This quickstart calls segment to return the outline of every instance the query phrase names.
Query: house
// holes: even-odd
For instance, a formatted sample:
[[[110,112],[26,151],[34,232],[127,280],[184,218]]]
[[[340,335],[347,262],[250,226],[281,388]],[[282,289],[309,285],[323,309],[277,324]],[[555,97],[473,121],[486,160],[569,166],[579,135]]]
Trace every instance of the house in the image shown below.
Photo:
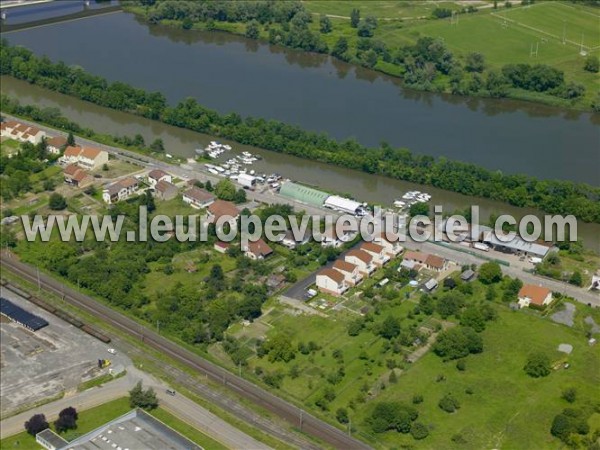
[[[429,280],[424,284],[424,288],[429,292],[430,292],[436,289],[438,285],[438,282],[434,279],[433,278]]]
[[[68,146],[65,150],[61,159],[65,164],[76,164],[85,169],[90,170],[96,170],[108,163],[109,157],[108,152],[92,147]]]
[[[47,139],[46,144],[46,148],[49,153],[59,155],[64,148],[66,147],[67,143],[67,138],[60,136],[56,136],[51,138]]]
[[[541,286],[531,285],[524,285],[520,290],[518,294],[518,303],[521,308],[528,307],[532,304],[537,306],[542,307],[551,303],[553,299],[551,290]]]
[[[435,255],[428,255],[425,261],[424,265],[430,270],[440,272],[447,269],[448,265],[445,259]]]
[[[162,200],[170,200],[176,197],[178,193],[178,189],[177,186],[166,180],[162,180],[155,184],[155,196]]]
[[[363,280],[363,276],[360,272],[358,266],[350,263],[343,260],[337,259],[332,266],[334,270],[336,270],[344,275],[346,283],[350,286],[355,286]]]
[[[148,182],[151,187],[155,187],[159,181],[166,181],[170,183],[172,182],[172,176],[166,172],[160,169],[154,169],[149,172],[147,178],[148,178]]]
[[[297,248],[296,246],[305,244],[309,242],[311,236],[311,232],[308,227],[306,227],[303,234],[299,236],[295,237],[293,232],[290,230],[286,231],[285,235],[281,242],[281,244],[291,249]]]
[[[135,193],[136,193],[139,187],[139,181],[133,177],[127,177],[112,184],[107,187],[103,190],[103,199],[106,203],[110,204],[115,203],[119,201],[125,200]]]
[[[65,182],[79,188],[84,188],[92,184],[94,180],[87,172],[75,164],[71,164],[64,168],[63,174]]]
[[[383,232],[378,236],[373,237],[373,243],[377,244],[384,247],[385,251],[390,258],[393,258],[399,255],[404,249],[399,243],[397,235],[391,235]]]
[[[216,241],[213,247],[215,249],[214,250],[220,253],[225,254],[230,247],[230,244],[225,242],[220,241]]]
[[[251,259],[256,260],[261,260],[266,258],[271,255],[274,251],[261,239],[256,240],[258,241],[253,242],[249,242],[245,250],[245,256]]]
[[[440,272],[447,269],[447,261],[440,257],[435,255],[431,255],[426,253],[421,252],[407,251],[404,256],[404,261],[413,262],[425,267],[430,270]]]
[[[316,284],[319,290],[326,293],[337,296],[342,295],[348,289],[348,285],[346,284],[344,275],[336,270],[330,268],[326,268],[317,274],[316,279]]]
[[[0,123],[0,136],[16,140],[20,142],[28,142],[34,145],[40,143],[45,136],[46,136],[44,132],[35,126],[31,126],[15,121],[8,121]]]
[[[277,290],[282,286],[285,281],[285,276],[281,274],[271,274],[267,279],[265,284],[269,290],[269,291],[273,292]]]
[[[372,255],[362,250],[352,249],[346,253],[345,258],[344,256],[345,261],[358,266],[359,272],[366,276],[370,275],[376,268],[375,264],[373,264],[373,259]]]
[[[216,224],[222,217],[221,223],[228,222],[231,226],[235,226],[235,223],[239,215],[239,211],[236,206],[232,203],[227,201],[220,200],[216,200],[208,206],[208,217],[211,222]]]
[[[376,266],[381,267],[385,264],[390,261],[390,257],[385,250],[385,247],[379,245],[372,242],[363,242],[359,248],[364,251],[370,254],[373,258],[373,262]]]
[[[193,207],[199,209],[207,208],[210,205],[215,201],[215,196],[212,194],[204,190],[194,186],[183,193],[183,201]]]

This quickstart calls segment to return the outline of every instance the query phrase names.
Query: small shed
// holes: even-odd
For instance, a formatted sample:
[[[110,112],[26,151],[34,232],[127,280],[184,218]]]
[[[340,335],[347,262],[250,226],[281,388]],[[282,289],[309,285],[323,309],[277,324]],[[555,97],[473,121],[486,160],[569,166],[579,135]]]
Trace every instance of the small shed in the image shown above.
[[[468,269],[464,271],[463,271],[460,276],[461,280],[465,281],[466,282],[472,280],[475,275],[475,273],[473,270],[469,269]]]
[[[425,289],[430,292],[437,288],[438,284],[437,280],[436,280],[432,278],[425,283],[424,286]]]

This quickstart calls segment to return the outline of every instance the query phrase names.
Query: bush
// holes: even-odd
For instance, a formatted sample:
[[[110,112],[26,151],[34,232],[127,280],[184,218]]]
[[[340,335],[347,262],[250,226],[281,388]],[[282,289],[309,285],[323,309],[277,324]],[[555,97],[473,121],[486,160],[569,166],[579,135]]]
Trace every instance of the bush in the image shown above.
[[[130,397],[130,406],[133,408],[151,409],[155,409],[158,405],[158,400],[154,391],[151,387],[143,391],[142,383],[140,380],[129,393]]]
[[[483,351],[483,339],[473,329],[465,327],[459,326],[444,331],[440,333],[433,347],[434,353],[446,360],[452,360],[462,358],[471,353],[479,353]]]
[[[459,409],[460,407],[458,400],[454,398],[451,394],[446,394],[445,396],[441,398],[438,404],[439,408],[446,412],[451,413],[452,413]]]
[[[61,195],[57,193],[54,193],[50,195],[49,202],[49,208],[52,210],[64,210],[67,206],[67,204],[65,198]]]
[[[419,422],[414,422],[411,427],[410,432],[414,439],[417,440],[421,440],[427,437],[429,433],[428,427]]]
[[[598,73],[600,69],[600,60],[597,56],[593,55],[591,55],[586,58],[584,66],[584,70],[594,73]]]
[[[492,262],[486,262],[480,266],[479,273],[479,279],[482,283],[487,284],[493,284],[501,281],[502,277],[502,272],[500,267],[498,263]]]
[[[530,376],[535,378],[544,377],[550,374],[551,370],[551,361],[549,357],[544,353],[540,352],[536,352],[529,355],[529,356],[524,367],[525,372]]]
[[[561,397],[565,400],[570,403],[574,403],[576,399],[576,389],[574,388],[568,388],[563,391]]]
[[[418,404],[422,403],[424,399],[423,396],[424,395],[417,394],[413,396],[412,401],[413,404]]]
[[[412,424],[418,417],[418,413],[414,408],[394,401],[382,402],[377,404],[368,420],[374,433],[382,433],[389,430],[395,430],[402,433],[406,433],[410,432]]]
[[[466,369],[466,364],[465,360],[461,359],[459,360],[458,360],[456,364],[456,368],[460,371],[465,371]]]

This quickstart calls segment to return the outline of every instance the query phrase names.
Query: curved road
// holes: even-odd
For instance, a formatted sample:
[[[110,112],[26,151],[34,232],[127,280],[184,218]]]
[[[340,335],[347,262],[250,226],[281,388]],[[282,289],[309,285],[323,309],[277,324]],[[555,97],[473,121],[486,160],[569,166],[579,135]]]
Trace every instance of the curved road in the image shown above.
[[[320,439],[336,449],[370,449],[368,445],[349,436],[342,431],[303,411],[294,405],[243,379],[183,348],[114,310],[66,286],[54,279],[19,261],[9,253],[2,252],[0,259],[2,266],[33,283],[39,283],[41,287],[65,297],[64,300],[94,315],[128,334],[140,339],[148,345],[166,354],[189,367],[226,386],[238,394],[272,413],[308,434]]]

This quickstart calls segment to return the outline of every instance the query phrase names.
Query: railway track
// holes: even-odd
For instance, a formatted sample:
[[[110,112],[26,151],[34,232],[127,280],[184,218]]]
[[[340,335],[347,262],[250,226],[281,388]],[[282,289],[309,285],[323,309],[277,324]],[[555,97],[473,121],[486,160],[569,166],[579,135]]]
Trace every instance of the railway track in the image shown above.
[[[7,269],[28,281],[38,285],[42,288],[57,294],[69,303],[90,313],[125,333],[137,338],[146,344],[225,386],[240,396],[249,400],[304,432],[336,448],[348,450],[353,449],[370,449],[368,445],[348,435],[342,431],[302,410],[296,406],[274,395],[254,384],[229,372],[222,368],[181,347],[131,319],[83,294],[73,290],[56,280],[19,261],[9,253],[2,252],[0,259],[3,269]],[[304,441],[299,447],[303,448],[319,448]],[[288,441],[292,445],[296,444]]]

